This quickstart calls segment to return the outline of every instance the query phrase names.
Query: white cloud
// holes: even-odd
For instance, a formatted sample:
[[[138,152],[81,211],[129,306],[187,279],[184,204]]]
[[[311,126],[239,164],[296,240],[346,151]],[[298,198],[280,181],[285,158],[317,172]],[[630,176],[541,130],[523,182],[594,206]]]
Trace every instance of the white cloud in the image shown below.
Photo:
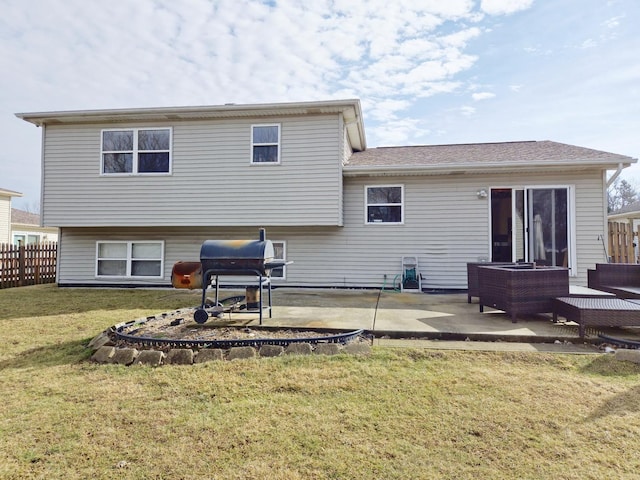
[[[382,99],[377,101],[369,102],[366,105],[367,116],[377,121],[382,121],[397,120],[398,116],[397,113],[408,108],[412,104],[407,100]]]
[[[590,38],[585,40],[580,44],[580,48],[586,49],[595,47],[599,44],[593,39]]]
[[[603,24],[606,28],[613,29],[618,28],[620,25],[620,20],[624,18],[625,18],[626,15],[619,15],[621,16],[616,16],[609,19],[603,22]]]
[[[528,9],[533,4],[533,0],[481,0],[481,9],[488,14],[493,15],[508,15],[519,11]]]
[[[459,48],[464,48],[469,42],[471,40],[477,37],[481,34],[481,30],[476,27],[461,30],[452,34],[445,36],[441,39],[441,43],[445,45],[454,47]]]
[[[510,90],[517,93],[521,91],[523,87],[523,85],[517,85],[513,84],[515,85],[509,85],[509,90]]]
[[[478,92],[472,94],[472,99],[475,101],[479,101],[488,99],[493,98],[496,96],[494,93],[488,92]]]
[[[479,28],[454,23],[473,18],[474,3],[469,0],[446,2],[432,1],[418,5],[408,0],[388,4],[384,1],[284,2],[276,7],[252,1],[221,0],[217,2],[178,0],[166,3],[125,1],[95,4],[79,0],[51,1],[26,17],[28,8],[12,9],[19,19],[5,19],[7,25],[30,25],[30,46],[7,43],[6,52],[13,52],[13,63],[21,65],[6,82],[16,82],[27,75],[34,79],[39,91],[51,91],[50,102],[61,102],[55,108],[94,108],[192,103],[194,93],[202,103],[273,101],[291,98],[293,92],[301,99],[311,99],[329,95],[335,84],[374,95],[429,95],[442,89],[437,84],[471,67],[477,58],[464,53],[467,44],[482,33]],[[435,30],[448,22],[444,36]]]
[[[414,118],[404,118],[399,120],[393,120],[372,128],[368,130],[368,142],[373,139],[374,145],[387,146],[415,144],[411,139],[427,136],[430,132],[421,125],[423,120]]]
[[[460,112],[465,116],[470,116],[476,113],[476,109],[474,107],[470,106],[464,106],[460,108]]]

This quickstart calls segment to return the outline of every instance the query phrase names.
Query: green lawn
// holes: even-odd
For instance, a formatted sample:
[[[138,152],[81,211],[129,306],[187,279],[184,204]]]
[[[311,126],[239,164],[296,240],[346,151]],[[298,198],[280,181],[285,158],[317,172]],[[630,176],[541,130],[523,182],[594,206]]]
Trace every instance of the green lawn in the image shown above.
[[[640,366],[602,355],[576,356],[530,353],[488,353],[374,348],[371,356],[293,356],[155,368],[92,364],[84,345],[99,332],[114,323],[197,303],[197,295],[187,291],[62,289],[49,285],[0,290],[0,478],[86,479],[103,478],[172,479],[406,479],[423,478],[446,479],[572,479],[639,478],[640,398]]]

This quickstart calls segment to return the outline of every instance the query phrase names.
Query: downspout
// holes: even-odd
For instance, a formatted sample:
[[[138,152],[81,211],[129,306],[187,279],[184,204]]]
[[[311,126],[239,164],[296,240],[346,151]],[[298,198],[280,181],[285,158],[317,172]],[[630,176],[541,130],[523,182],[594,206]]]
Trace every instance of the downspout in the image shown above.
[[[608,190],[611,186],[617,179],[620,175],[624,167],[624,163],[619,163],[616,171],[607,182],[604,194],[604,200],[607,205],[607,194]],[[605,244],[605,237],[601,234],[598,239],[601,241],[606,261],[610,264],[610,257]],[[609,226],[607,216],[605,213],[604,222],[604,232],[608,233]]]
[[[41,127],[41,163],[40,167],[41,171],[41,177],[40,200],[40,226],[44,228],[44,220],[45,216],[44,207],[44,192],[45,184],[44,186],[45,176],[45,152],[46,130],[46,125],[44,122]]]
[[[612,176],[607,182],[606,188],[609,189],[611,185],[615,182],[621,173],[624,167],[624,163],[619,163],[616,171]]]

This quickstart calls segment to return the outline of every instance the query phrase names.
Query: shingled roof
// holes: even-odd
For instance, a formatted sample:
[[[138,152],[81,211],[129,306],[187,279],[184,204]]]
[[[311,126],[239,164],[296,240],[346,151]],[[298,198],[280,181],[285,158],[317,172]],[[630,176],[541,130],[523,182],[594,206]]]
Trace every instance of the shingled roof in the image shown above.
[[[494,167],[555,166],[584,165],[610,165],[615,166],[621,163],[627,165],[636,161],[632,157],[549,141],[521,141],[515,142],[466,144],[387,147],[370,148],[360,152],[354,152],[344,166],[345,173],[369,169],[421,168],[425,169],[452,168],[456,167],[465,169]]]
[[[31,213],[23,210],[12,208],[11,211],[11,222],[17,224],[29,225],[40,226],[40,215]]]

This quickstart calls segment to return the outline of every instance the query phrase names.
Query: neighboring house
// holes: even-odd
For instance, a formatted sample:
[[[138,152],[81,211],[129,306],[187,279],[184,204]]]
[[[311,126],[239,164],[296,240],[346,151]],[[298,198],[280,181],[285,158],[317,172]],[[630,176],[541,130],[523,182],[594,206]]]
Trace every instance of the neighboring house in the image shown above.
[[[640,202],[635,202],[609,214],[608,217],[609,220],[619,222],[631,224],[633,226],[633,230],[636,231],[640,225]]]
[[[58,237],[58,232],[57,228],[40,226],[40,215],[28,212],[23,210],[11,208],[11,240],[13,244],[17,244],[21,243],[24,245],[45,242],[56,242]]]
[[[257,238],[259,227],[265,227],[279,257],[295,261],[273,281],[275,285],[354,287],[379,287],[397,284],[403,255],[416,257],[424,289],[466,289],[466,262],[526,260],[549,265],[567,265],[573,284],[587,285],[587,270],[605,259],[600,239],[607,231],[606,171],[623,168],[636,161],[630,157],[547,141],[376,148],[367,149],[362,114],[358,99],[295,103],[29,113],[16,116],[43,128],[42,224],[60,228],[58,279],[59,285],[169,285],[172,265],[178,260],[198,260],[201,243],[207,239]]]
[[[624,255],[622,255],[623,259],[618,261],[633,261],[637,262],[640,258],[640,243],[638,237],[638,233],[640,230],[640,202],[635,202],[607,215],[609,222],[615,222],[629,225],[633,236],[629,240],[632,244],[634,252],[634,260],[629,260],[628,258],[624,259]],[[623,237],[619,240],[621,244],[625,243],[623,239],[627,237]],[[610,231],[608,235],[614,235],[616,234]],[[613,255],[614,252],[609,252]],[[617,228],[614,232],[618,230]]]
[[[12,197],[22,197],[21,193],[1,188],[0,189],[0,244],[5,243],[11,243],[11,214],[12,210],[11,205]]]

